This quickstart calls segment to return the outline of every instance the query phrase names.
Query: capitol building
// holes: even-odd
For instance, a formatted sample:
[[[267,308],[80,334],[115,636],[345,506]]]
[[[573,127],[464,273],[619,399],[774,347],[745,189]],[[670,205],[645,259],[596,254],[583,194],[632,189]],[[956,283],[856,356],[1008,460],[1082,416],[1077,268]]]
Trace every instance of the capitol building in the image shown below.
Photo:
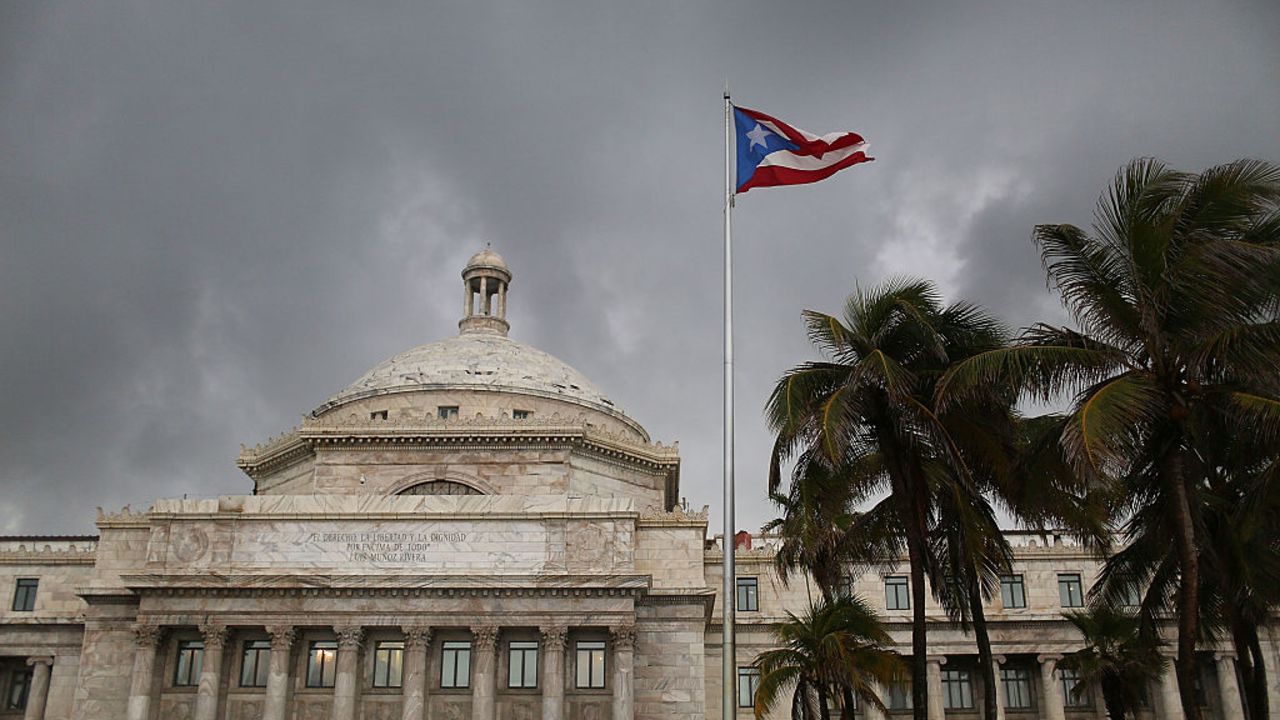
[[[206,499],[158,499],[149,507],[99,512],[96,536],[0,536],[0,717],[31,720],[700,720],[720,717],[723,537],[708,536],[707,513],[681,504],[679,448],[659,441],[580,373],[551,355],[508,338],[509,269],[500,256],[486,249],[472,257],[462,273],[463,314],[457,336],[410,349],[379,364],[306,415],[301,425],[240,454],[246,494]],[[993,667],[980,667],[973,639],[930,604],[929,695],[933,720],[980,717],[983,674],[997,673],[1001,719],[1079,720],[1105,717],[1100,698],[1071,692],[1077,677],[1056,663],[1083,642],[1061,613],[1082,605],[1100,566],[1097,558],[1067,535],[1010,533],[1017,562],[988,611],[996,657]],[[797,579],[784,586],[773,569],[776,538],[742,533],[735,539],[738,717],[752,717],[753,657],[772,645],[772,627],[807,606],[812,589]],[[851,577],[851,587],[879,611],[900,651],[910,650],[910,607],[905,566]],[[1242,718],[1234,658],[1225,640],[1204,642],[1201,690],[1207,718]],[[1151,689],[1146,717],[1181,718],[1172,672]],[[908,687],[881,688],[889,715],[910,716]],[[1280,678],[1280,633],[1264,637],[1272,682]],[[859,708],[859,716],[884,717],[876,708]]]

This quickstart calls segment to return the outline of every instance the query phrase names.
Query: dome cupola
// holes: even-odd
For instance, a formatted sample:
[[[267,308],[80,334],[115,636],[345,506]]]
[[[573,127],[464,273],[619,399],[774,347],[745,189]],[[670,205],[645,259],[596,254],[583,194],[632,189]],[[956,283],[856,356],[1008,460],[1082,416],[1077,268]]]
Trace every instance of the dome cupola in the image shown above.
[[[462,273],[464,284],[464,317],[458,322],[461,334],[479,333],[506,336],[509,330],[509,323],[506,318],[507,300],[507,291],[511,278],[511,274],[505,262],[499,254],[487,247],[471,257]]]

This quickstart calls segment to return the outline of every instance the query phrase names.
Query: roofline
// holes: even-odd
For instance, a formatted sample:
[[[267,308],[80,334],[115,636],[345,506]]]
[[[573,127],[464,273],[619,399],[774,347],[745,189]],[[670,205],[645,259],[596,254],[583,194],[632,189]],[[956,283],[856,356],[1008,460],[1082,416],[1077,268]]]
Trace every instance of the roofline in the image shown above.
[[[0,542],[13,541],[76,541],[80,542],[97,541],[100,539],[100,535],[0,535]]]

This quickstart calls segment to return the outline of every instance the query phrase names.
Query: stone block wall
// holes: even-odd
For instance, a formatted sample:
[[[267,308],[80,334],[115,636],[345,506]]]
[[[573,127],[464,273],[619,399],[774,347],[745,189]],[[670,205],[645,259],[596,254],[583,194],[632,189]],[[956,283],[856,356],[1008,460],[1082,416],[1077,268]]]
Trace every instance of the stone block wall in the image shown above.
[[[706,717],[704,637],[706,627],[705,604],[701,598],[651,597],[636,607],[636,627],[634,708],[636,720],[702,720]]]

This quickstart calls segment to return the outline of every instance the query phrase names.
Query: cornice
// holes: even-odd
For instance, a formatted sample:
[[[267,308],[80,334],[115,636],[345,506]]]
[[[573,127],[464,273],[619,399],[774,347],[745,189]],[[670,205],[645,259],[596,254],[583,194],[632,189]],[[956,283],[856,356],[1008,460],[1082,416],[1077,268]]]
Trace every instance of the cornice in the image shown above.
[[[678,444],[646,443],[587,424],[585,417],[572,418],[556,414],[549,417],[518,420],[478,416],[473,418],[396,420],[347,422],[336,418],[305,418],[300,426],[251,449],[243,446],[236,465],[251,476],[258,476],[286,467],[310,456],[319,446],[338,450],[376,446],[382,449],[420,449],[424,447],[442,447],[456,449],[578,447],[597,456],[668,473],[679,465]]]

